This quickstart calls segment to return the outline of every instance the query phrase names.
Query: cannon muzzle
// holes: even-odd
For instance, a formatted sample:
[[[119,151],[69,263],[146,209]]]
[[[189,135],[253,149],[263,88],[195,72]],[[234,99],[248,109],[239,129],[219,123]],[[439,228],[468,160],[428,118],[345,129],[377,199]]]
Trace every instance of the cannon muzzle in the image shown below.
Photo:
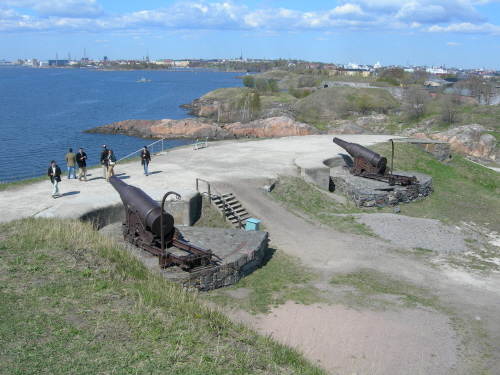
[[[387,158],[381,156],[373,151],[358,144],[354,143],[347,142],[335,137],[332,141],[346,150],[352,157],[364,158],[368,163],[379,170],[383,175],[387,164]]]
[[[145,193],[144,191],[134,186],[128,185],[115,176],[111,176],[109,180],[111,184],[119,194],[124,205],[136,211],[144,226],[149,228],[154,235],[161,236],[161,208],[159,204]],[[169,233],[174,227],[174,220],[173,216],[163,210],[163,226],[165,234]]]

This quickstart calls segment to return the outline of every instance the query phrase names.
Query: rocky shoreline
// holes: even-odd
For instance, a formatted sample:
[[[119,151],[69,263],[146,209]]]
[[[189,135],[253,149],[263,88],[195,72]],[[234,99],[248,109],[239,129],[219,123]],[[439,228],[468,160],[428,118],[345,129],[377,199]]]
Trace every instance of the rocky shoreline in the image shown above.
[[[218,125],[206,123],[199,119],[194,119],[172,120],[168,119],[158,120],[127,120],[96,127],[85,131],[87,133],[118,133],[133,136],[137,136],[145,138],[188,138],[195,139],[208,138],[212,140],[219,140],[245,138],[266,138],[305,135],[313,135],[322,134],[319,130],[307,124],[298,122],[284,116],[251,121],[247,123],[238,122],[225,125]]]
[[[500,159],[500,142],[483,126],[476,124],[461,126],[454,126],[441,133],[432,131],[433,119],[417,124],[413,127],[392,133],[388,132],[389,117],[383,114],[379,114],[359,117],[352,121],[348,120],[335,120],[323,131],[304,123],[296,121],[289,113],[289,108],[279,108],[272,113],[268,113],[268,117],[247,122],[217,123],[210,119],[214,117],[221,105],[225,105],[223,100],[203,97],[181,106],[190,110],[190,114],[197,117],[178,120],[165,119],[159,120],[148,120],[134,119],[117,122],[93,128],[85,131],[87,133],[117,133],[145,138],[179,138],[221,140],[245,138],[267,138],[325,134],[392,134],[427,139],[441,140],[450,143],[451,151],[480,163],[498,163]]]

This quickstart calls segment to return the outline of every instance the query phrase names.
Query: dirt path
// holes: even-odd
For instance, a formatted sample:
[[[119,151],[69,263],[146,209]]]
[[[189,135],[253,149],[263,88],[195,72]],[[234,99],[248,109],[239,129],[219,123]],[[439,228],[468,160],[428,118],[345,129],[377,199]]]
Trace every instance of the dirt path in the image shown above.
[[[248,210],[260,218],[271,234],[271,245],[299,258],[321,276],[316,285],[329,302],[325,304],[301,305],[290,302],[273,310],[270,314],[256,316],[240,311],[233,312],[235,319],[251,325],[260,331],[304,351],[311,360],[316,361],[335,374],[471,374],[467,356],[484,349],[485,342],[479,336],[458,334],[455,329],[459,325],[467,325],[490,332],[489,343],[493,345],[500,338],[498,328],[500,321],[498,316],[500,281],[498,277],[486,277],[444,267],[438,267],[412,258],[399,251],[401,248],[383,239],[342,233],[321,225],[316,225],[284,209],[257,189],[265,184],[264,180],[237,180],[225,186],[228,190],[234,191]],[[361,269],[371,269],[420,287],[427,288],[442,301],[442,305],[459,312],[458,316],[449,316],[433,309],[417,307],[413,308],[403,307],[381,311],[375,306],[356,311],[338,303],[339,291],[328,282],[334,275],[352,272]],[[468,340],[467,346],[463,345],[463,340]]]
[[[115,167],[116,173],[128,183],[150,192],[156,190],[194,189],[196,177],[209,181],[222,192],[233,191],[253,215],[259,218],[269,231],[272,246],[298,258],[321,277],[315,284],[327,303],[307,306],[289,303],[274,309],[271,314],[254,316],[238,311],[234,317],[279,340],[302,349],[311,360],[319,363],[335,374],[476,374],[480,368],[500,369],[500,354],[497,347],[500,340],[500,275],[468,272],[448,264],[445,259],[435,258],[433,262],[423,261],[411,255],[411,251],[381,238],[340,233],[331,228],[314,224],[284,209],[258,190],[277,175],[296,173],[295,159],[308,153],[331,152],[332,156],[341,151],[332,142],[332,136],[294,137],[244,142],[219,142],[199,151],[186,147],[153,158],[149,177],[143,177],[139,163],[120,163]],[[91,180],[87,183],[63,179],[60,189],[64,196],[55,200],[50,197],[52,187],[46,182],[0,192],[1,222],[35,215],[44,216],[79,217],[83,210],[97,208],[119,198],[113,188],[101,178],[101,170],[91,170]],[[342,291],[328,282],[334,275],[352,272],[361,269],[371,269],[427,289],[438,298],[443,309],[398,307],[384,310],[367,307],[358,310],[350,309],[341,299]],[[342,137],[365,146],[387,140],[387,136],[353,136]],[[469,361],[477,353],[481,354],[481,361]]]

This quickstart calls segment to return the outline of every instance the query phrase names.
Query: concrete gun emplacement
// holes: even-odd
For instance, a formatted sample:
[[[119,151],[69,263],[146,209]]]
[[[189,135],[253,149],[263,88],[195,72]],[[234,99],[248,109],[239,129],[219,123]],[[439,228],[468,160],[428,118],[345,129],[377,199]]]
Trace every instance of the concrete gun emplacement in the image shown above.
[[[387,167],[387,158],[382,156],[375,152],[365,147],[355,143],[350,143],[336,137],[332,141],[347,151],[350,156],[354,158],[352,167],[350,170],[351,174],[358,176],[383,181],[388,183],[391,185],[398,184],[405,186],[417,183],[418,181],[415,176],[409,177],[410,176],[397,175],[392,173],[392,168]],[[394,144],[391,138],[392,146],[392,160],[394,157]],[[391,163],[392,166],[393,159]]]

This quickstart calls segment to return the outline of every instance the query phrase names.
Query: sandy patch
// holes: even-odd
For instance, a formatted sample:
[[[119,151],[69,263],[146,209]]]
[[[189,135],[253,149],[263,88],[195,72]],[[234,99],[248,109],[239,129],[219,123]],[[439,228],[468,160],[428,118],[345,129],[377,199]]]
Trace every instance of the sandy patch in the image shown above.
[[[307,306],[288,301],[285,305],[272,309],[272,313],[255,315],[240,311],[232,312],[233,318],[249,325],[265,335],[270,335],[281,342],[297,348],[305,354],[309,359],[325,368],[333,374],[383,374],[387,375],[414,374],[449,374],[452,368],[457,362],[457,347],[459,343],[447,317],[441,314],[422,310],[404,309],[400,311],[365,311],[361,312],[338,305],[315,304]]]

